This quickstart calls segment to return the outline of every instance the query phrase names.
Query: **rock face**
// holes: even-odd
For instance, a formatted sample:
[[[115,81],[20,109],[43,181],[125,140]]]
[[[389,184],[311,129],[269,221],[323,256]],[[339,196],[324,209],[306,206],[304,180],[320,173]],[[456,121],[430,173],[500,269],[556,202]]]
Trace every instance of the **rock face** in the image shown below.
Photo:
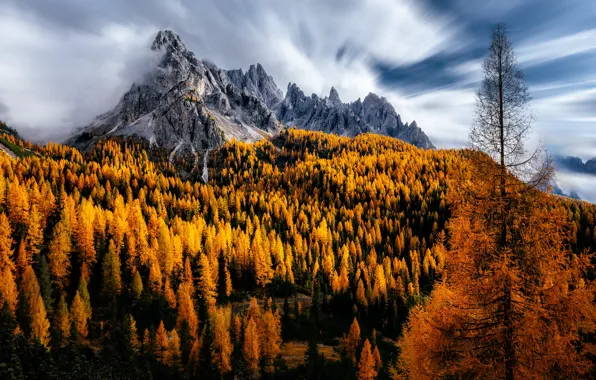
[[[410,124],[403,122],[393,107],[385,98],[369,93],[362,102],[360,99],[352,103],[342,103],[336,90],[332,88],[328,97],[321,98],[314,94],[308,97],[294,84],[289,84],[285,100],[277,106],[277,118],[288,126],[294,125],[298,128],[327,132],[347,136],[355,136],[359,134],[368,132],[392,136],[422,148],[427,149],[434,148],[432,142],[418,126],[415,121]]]
[[[104,136],[138,136],[169,151],[171,159],[180,154],[202,152],[222,144],[225,140],[233,138],[244,141],[254,141],[274,134],[286,125],[349,136],[370,132],[393,136],[423,148],[433,148],[432,143],[416,123],[404,124],[391,105],[383,98],[370,94],[363,100],[348,104],[342,103],[336,90],[332,88],[328,98],[306,97],[295,84],[289,86],[285,99],[282,92],[260,64],[252,65],[246,73],[241,70],[223,70],[208,62],[198,60],[192,52],[188,50],[178,35],[166,30],[158,33],[151,47],[160,57],[157,67],[139,83],[134,83],[114,109],[97,117],[87,126],[81,129],[66,142],[83,150],[87,149]]]

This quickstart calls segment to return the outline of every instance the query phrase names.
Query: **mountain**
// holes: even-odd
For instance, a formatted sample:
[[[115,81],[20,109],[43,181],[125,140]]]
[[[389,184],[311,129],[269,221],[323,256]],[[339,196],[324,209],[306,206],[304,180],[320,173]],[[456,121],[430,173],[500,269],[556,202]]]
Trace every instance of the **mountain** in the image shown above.
[[[246,141],[254,141],[277,132],[281,126],[267,104],[281,101],[281,93],[260,65],[251,67],[246,74],[240,70],[228,71],[220,69],[208,62],[198,60],[192,52],[188,50],[178,35],[170,31],[159,31],[150,49],[162,55],[159,64],[141,83],[134,83],[113,110],[99,116],[89,125],[79,131],[66,142],[81,149],[88,149],[100,138],[106,136],[139,136],[174,153],[201,151],[216,146],[233,137]]]
[[[403,122],[391,104],[383,97],[370,93],[365,97],[364,101],[358,100],[351,103],[342,103],[335,88],[332,88],[328,97],[321,98],[314,94],[308,97],[300,90],[296,84],[290,84],[283,102],[278,106],[277,113],[278,119],[288,126],[294,125],[298,128],[324,132],[353,137],[359,134],[368,132],[395,137],[427,150],[435,147],[423,131],[418,127],[415,121],[410,124]]]
[[[573,156],[556,156],[554,160],[557,169],[579,173],[596,175],[596,157],[588,160],[584,163],[581,158]]]
[[[392,136],[426,149],[434,147],[426,135],[415,123],[403,124],[399,116],[385,98],[381,98],[371,93],[363,100],[348,104],[342,103],[336,90],[332,88],[328,98],[308,97],[294,84],[289,85],[286,97],[260,64],[252,65],[246,73],[241,70],[224,70],[207,61],[201,61],[185,46],[180,37],[171,31],[165,30],[158,33],[151,47],[160,57],[157,67],[139,83],[134,83],[114,109],[97,117],[88,125],[79,129],[66,143],[87,151],[100,139],[107,136],[135,136],[143,138],[171,153],[170,158],[179,155],[199,152],[222,145],[224,141],[233,138],[243,141],[254,141],[273,135],[285,126],[296,126],[302,129],[317,130],[348,136],[369,132]]]

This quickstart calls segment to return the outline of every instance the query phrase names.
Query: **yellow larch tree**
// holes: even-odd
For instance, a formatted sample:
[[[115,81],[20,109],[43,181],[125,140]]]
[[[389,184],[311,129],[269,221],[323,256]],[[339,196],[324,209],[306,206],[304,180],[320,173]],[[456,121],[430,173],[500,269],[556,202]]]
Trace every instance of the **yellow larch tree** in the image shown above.
[[[8,211],[11,222],[17,225],[26,226],[29,218],[29,213],[30,207],[29,196],[25,185],[21,185],[19,181],[16,180],[10,184],[9,190],[7,198]]]
[[[54,283],[58,289],[65,289],[68,285],[68,279],[70,272],[70,257],[72,248],[70,227],[67,219],[61,218],[59,222],[56,224],[49,247],[48,258],[51,275]]]
[[[88,331],[87,327],[88,319],[88,312],[83,300],[82,299],[78,290],[77,291],[71,304],[70,310],[70,314],[72,321],[72,323],[75,328],[78,335],[78,339],[83,343],[85,342],[87,337]]]
[[[4,266],[5,267],[0,268],[0,278],[2,279],[0,282],[0,291],[1,295],[0,300],[0,307],[3,307],[4,302],[8,302],[9,307],[14,316],[18,302],[18,291],[16,283],[14,278],[13,273],[8,267]]]
[[[206,305],[211,306],[215,306],[217,294],[216,289],[217,289],[216,284],[213,280],[211,274],[211,266],[209,260],[205,254],[200,255],[199,263],[200,275],[198,281],[198,287],[199,293],[203,299]]]
[[[47,347],[50,341],[50,323],[47,317],[45,306],[42,298],[39,293],[31,302],[29,305],[29,311],[31,323],[31,338],[39,341],[43,345]]]
[[[83,200],[79,205],[77,209],[76,236],[77,245],[80,253],[81,269],[84,277],[89,280],[90,276],[91,266],[96,262],[96,253],[94,243],[94,229],[95,211],[92,203],[85,200]]]
[[[281,336],[281,323],[279,314],[276,311],[275,315],[270,308],[261,315],[261,332],[260,336],[261,340],[261,352],[263,359],[265,372],[269,373],[273,373],[273,364],[281,350],[282,337]]]
[[[165,355],[165,363],[169,366],[177,369],[181,367],[181,358],[180,343],[180,339],[176,329],[172,329],[168,342],[167,349]]]
[[[54,318],[54,328],[58,334],[58,341],[61,346],[65,345],[70,337],[71,323],[70,315],[64,294],[61,294],[56,312]]]
[[[192,376],[196,376],[198,373],[200,356],[202,344],[202,337],[200,338],[195,338],[192,345],[187,362],[187,365]]]
[[[230,372],[232,368],[231,363],[231,356],[233,349],[233,345],[230,336],[231,308],[219,307],[212,308],[211,317],[211,325],[213,340],[211,350],[211,357],[212,361],[222,376]]]
[[[246,367],[251,377],[255,378],[259,378],[260,354],[260,338],[257,324],[254,318],[249,318],[246,324],[244,334],[243,349],[242,353],[246,364]]]
[[[12,232],[11,226],[8,218],[5,213],[0,213],[0,268],[7,268],[14,271],[13,250],[12,248],[13,240],[11,236]]]
[[[378,373],[380,370],[382,366],[382,361],[381,357],[380,352],[377,345],[375,345],[375,347],[373,351],[373,356],[375,363],[375,371]]]
[[[343,347],[345,351],[347,357],[352,361],[355,366],[357,362],[356,354],[360,344],[360,328],[358,322],[355,317],[350,327],[350,330],[347,336],[344,336],[343,341]]]
[[[199,323],[197,315],[189,289],[189,285],[183,282],[179,287],[177,293],[177,317],[176,328],[181,329],[184,322],[186,322],[188,326],[191,335],[194,339],[198,338],[198,327]]]
[[[27,235],[26,239],[28,247],[28,252],[31,257],[36,256],[39,252],[40,246],[43,242],[43,216],[38,210],[37,205],[32,205],[29,215],[27,226]]]

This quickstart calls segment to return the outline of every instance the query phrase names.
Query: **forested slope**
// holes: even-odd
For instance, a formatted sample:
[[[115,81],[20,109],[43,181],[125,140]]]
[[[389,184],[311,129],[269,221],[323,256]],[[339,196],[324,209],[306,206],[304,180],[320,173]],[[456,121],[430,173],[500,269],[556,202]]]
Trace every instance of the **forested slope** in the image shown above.
[[[425,299],[449,258],[446,225],[450,219],[449,192],[458,190],[461,180],[470,181],[468,151],[418,149],[397,139],[369,134],[351,138],[290,129],[270,140],[249,144],[230,142],[209,155],[209,184],[183,180],[167,160],[150,160],[160,153],[147,150],[130,140],[104,140],[85,156],[73,148],[51,143],[44,147],[32,146],[5,134],[5,140],[40,153],[19,158],[0,155],[0,285],[2,313],[0,330],[0,377],[57,378],[218,378],[222,376],[321,377],[347,378],[373,373],[385,378],[397,349],[392,343],[399,337],[410,308]],[[554,197],[546,207],[563,209],[570,225],[570,247],[576,252],[596,249],[594,222],[596,208],[589,204]],[[288,342],[308,344],[303,364],[289,365]],[[336,351],[342,363],[321,359],[317,342]]]

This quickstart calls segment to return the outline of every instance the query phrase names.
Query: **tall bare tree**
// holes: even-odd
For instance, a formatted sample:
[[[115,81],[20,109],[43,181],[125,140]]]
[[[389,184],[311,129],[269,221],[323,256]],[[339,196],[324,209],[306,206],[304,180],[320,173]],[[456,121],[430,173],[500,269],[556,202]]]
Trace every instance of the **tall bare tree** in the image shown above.
[[[567,245],[569,231],[562,213],[550,206],[552,199],[540,189],[549,182],[552,172],[549,160],[543,160],[541,148],[528,152],[525,147],[533,120],[529,108],[530,96],[504,27],[500,25],[493,31],[493,39],[484,66],[485,78],[477,95],[476,120],[470,132],[470,140],[475,151],[469,152],[470,169],[450,194],[453,214],[449,224],[450,238],[444,281],[435,287],[427,304],[412,311],[401,342],[400,364],[409,378],[476,378],[512,380],[516,378],[583,378],[593,367],[581,337],[596,330],[595,286],[585,278],[584,273],[591,265],[587,256],[572,256]]]
[[[540,146],[529,153],[525,146],[532,129],[533,117],[529,105],[531,98],[523,73],[517,64],[517,59],[506,33],[505,25],[500,24],[494,30],[488,56],[483,63],[484,79],[476,96],[476,117],[469,134],[469,139],[473,148],[489,155],[496,161],[500,168],[499,177],[499,191],[505,196],[507,192],[507,176],[512,174],[527,180],[532,187],[546,185],[550,179],[552,172],[549,160],[540,160],[543,152]]]

